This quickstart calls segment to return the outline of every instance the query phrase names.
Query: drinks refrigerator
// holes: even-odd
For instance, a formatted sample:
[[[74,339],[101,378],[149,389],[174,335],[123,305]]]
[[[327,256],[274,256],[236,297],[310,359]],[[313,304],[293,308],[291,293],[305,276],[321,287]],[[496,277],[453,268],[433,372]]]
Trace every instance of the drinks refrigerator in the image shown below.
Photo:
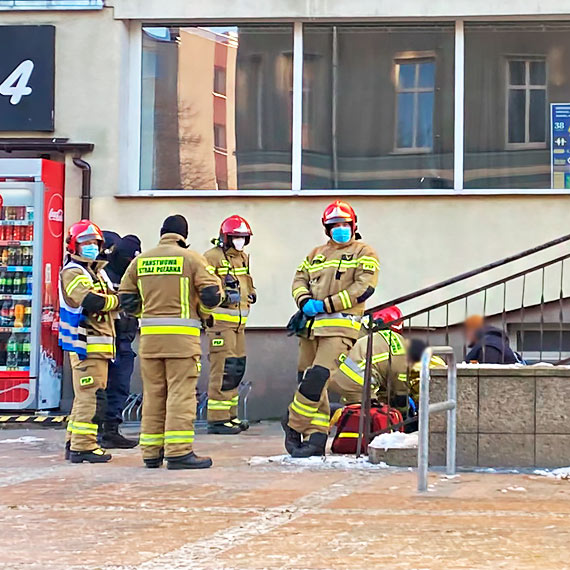
[[[64,164],[44,159],[0,159],[0,194],[2,205],[0,212],[0,410],[33,410],[58,408],[61,396],[63,354],[58,345],[58,278],[63,258],[63,210]]]

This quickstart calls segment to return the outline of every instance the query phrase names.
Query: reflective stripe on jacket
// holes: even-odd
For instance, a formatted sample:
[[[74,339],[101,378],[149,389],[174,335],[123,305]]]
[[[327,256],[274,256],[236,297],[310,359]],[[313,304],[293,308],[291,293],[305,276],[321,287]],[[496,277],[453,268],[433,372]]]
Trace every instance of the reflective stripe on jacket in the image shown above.
[[[227,303],[206,312],[212,316],[211,329],[216,330],[231,328],[243,328],[247,321],[251,304],[250,295],[256,296],[255,289],[249,266],[250,260],[249,255],[232,247],[226,250],[221,247],[217,246],[205,252],[204,256],[211,268],[220,278],[223,286],[226,287],[227,280],[237,282],[240,295],[240,303]]]
[[[299,308],[307,299],[312,298],[323,301],[325,313],[317,315],[313,322],[309,322],[310,335],[319,336],[344,336],[354,339],[359,337],[360,319],[364,311],[366,300],[373,294],[378,281],[379,263],[377,255],[370,246],[360,240],[353,239],[346,244],[337,244],[331,240],[326,244],[315,248],[298,266],[292,285],[292,294]]]
[[[59,291],[60,311],[59,344],[65,350],[77,353],[81,358],[89,357],[111,359],[115,358],[115,331],[114,326],[115,312],[118,307],[118,298],[109,279],[104,270],[105,261],[92,261],[76,256],[71,257],[61,270]],[[89,294],[94,294],[103,298],[103,307],[98,313],[90,313],[84,309],[82,303]]]
[[[203,256],[180,245],[181,236],[169,233],[162,236],[158,246],[139,255],[129,266],[121,282],[119,293],[138,296],[142,304],[140,335],[140,353],[142,357],[153,358],[173,358],[200,356],[200,330],[203,319],[207,317],[200,309],[200,293],[204,290],[212,291],[219,304],[221,297],[221,286],[220,281]]]

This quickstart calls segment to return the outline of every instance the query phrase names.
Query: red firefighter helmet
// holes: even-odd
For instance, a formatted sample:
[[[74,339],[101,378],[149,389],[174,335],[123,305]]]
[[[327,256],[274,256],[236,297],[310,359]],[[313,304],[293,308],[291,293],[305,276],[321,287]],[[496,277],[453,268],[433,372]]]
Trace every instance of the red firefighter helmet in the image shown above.
[[[67,251],[74,254],[77,254],[77,246],[82,243],[89,240],[95,239],[99,241],[101,245],[104,241],[103,233],[99,227],[89,220],[84,219],[74,224],[69,228],[66,240],[67,247]]]
[[[248,244],[253,232],[248,222],[242,217],[238,215],[232,215],[224,220],[221,224],[220,229],[220,240],[226,247],[231,245],[229,238],[234,237],[246,237],[246,244]]]
[[[328,205],[324,211],[322,218],[322,222],[325,227],[331,224],[340,223],[350,223],[354,232],[356,228],[357,217],[352,207],[346,202],[337,200]]]
[[[373,313],[373,320],[376,321],[380,320],[384,323],[391,323],[389,328],[394,331],[398,333],[403,333],[403,323],[402,319],[403,315],[401,310],[396,306],[390,306]]]

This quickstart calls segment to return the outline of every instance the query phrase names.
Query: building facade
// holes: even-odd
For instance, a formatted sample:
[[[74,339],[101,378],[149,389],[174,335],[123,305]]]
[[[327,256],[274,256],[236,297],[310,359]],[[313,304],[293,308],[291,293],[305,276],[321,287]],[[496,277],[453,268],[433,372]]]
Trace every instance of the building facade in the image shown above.
[[[568,190],[564,180],[551,181],[550,103],[570,103],[570,12],[557,0],[493,2],[485,0],[381,2],[369,0],[270,0],[254,4],[244,0],[201,2],[192,0],[12,0],[0,2],[0,26],[55,26],[55,77],[53,131],[2,131],[0,139],[56,137],[94,144],[94,150],[82,157],[92,165],[91,218],[104,228],[140,235],[146,248],[155,244],[162,219],[177,212],[189,217],[191,247],[204,252],[223,218],[236,212],[249,220],[255,233],[249,248],[259,297],[250,319],[251,368],[256,398],[276,394],[274,406],[267,407],[266,415],[278,415],[283,394],[290,393],[295,381],[295,343],[282,332],[295,307],[290,296],[290,281],[296,266],[314,245],[325,240],[319,218],[325,205],[336,197],[349,200],[358,212],[361,234],[377,249],[381,262],[380,284],[372,302],[384,301],[567,233]],[[68,225],[80,216],[81,174],[67,155],[65,219]]]

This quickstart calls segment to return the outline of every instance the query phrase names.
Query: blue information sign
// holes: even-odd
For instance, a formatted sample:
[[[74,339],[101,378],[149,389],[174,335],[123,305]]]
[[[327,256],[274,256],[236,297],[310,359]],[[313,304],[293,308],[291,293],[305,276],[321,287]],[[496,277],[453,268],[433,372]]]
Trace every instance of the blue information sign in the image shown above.
[[[566,104],[556,103],[551,105],[551,187],[557,189],[570,189],[570,103]]]

